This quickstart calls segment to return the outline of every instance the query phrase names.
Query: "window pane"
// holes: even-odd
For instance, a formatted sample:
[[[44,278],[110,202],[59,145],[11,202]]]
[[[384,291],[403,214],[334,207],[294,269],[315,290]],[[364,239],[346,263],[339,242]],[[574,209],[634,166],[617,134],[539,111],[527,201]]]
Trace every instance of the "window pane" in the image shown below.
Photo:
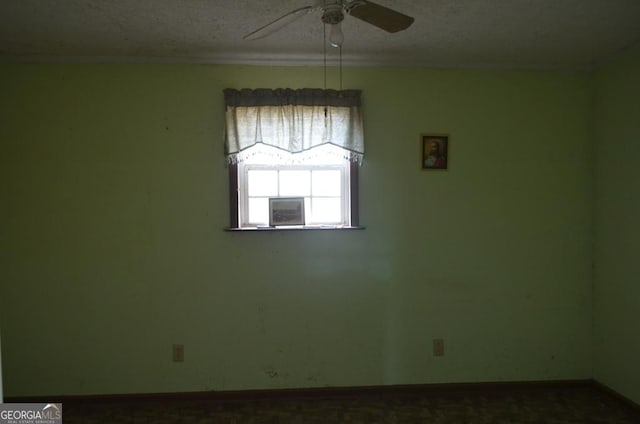
[[[273,170],[248,170],[248,196],[277,196],[277,171]]]
[[[341,196],[341,170],[314,170],[312,173],[312,190],[313,196]]]
[[[280,196],[310,196],[310,171],[306,170],[288,170],[286,171],[280,171]]]
[[[305,216],[305,223],[312,223],[313,219],[311,213],[312,210],[311,205],[311,199],[310,197],[306,197],[304,198]]]
[[[341,213],[341,205],[340,198],[312,198],[312,218],[314,222],[331,223],[337,223],[342,221]]]
[[[268,203],[268,198],[249,198],[248,201],[249,213],[248,215],[249,223],[254,224],[261,224],[268,225],[269,220]]]

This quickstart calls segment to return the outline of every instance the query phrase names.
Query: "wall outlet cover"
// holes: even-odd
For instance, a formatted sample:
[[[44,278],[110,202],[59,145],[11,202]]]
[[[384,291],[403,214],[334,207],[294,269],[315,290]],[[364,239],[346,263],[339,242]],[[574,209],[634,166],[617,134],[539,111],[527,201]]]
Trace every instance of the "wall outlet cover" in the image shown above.
[[[173,362],[183,362],[184,360],[184,345],[180,344],[175,344],[174,343],[172,353],[173,351]]]
[[[433,339],[433,355],[439,357],[444,356],[444,339]]]

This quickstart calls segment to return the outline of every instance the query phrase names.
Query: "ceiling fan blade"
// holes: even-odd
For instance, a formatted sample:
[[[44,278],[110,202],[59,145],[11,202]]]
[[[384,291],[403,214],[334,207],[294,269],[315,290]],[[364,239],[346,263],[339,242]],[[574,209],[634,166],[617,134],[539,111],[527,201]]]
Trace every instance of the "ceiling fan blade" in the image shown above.
[[[263,38],[277,31],[301,17],[315,10],[316,6],[308,6],[296,9],[288,13],[250,33],[244,36],[243,39],[248,40],[254,40]]]
[[[355,17],[388,32],[393,33],[406,29],[414,22],[414,18],[388,8],[366,0],[354,0],[351,4],[345,5],[345,9],[350,15]]]

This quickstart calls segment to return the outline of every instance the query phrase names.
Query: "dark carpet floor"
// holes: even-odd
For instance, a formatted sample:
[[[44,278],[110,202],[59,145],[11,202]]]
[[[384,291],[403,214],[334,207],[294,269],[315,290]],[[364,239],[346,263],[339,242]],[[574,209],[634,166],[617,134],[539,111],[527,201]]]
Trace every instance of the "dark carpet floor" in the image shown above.
[[[575,387],[569,388],[516,390],[474,391],[450,393],[427,392],[421,393],[397,393],[300,397],[280,397],[272,399],[249,399],[241,400],[208,398],[192,399],[183,398],[128,401],[103,400],[67,402],[63,403],[63,420],[64,424],[127,423],[172,424],[176,423],[193,424],[217,423],[224,424],[260,424],[293,423],[307,424],[323,423],[431,423],[435,424],[536,423],[540,424],[591,423],[624,424],[640,423],[638,412],[605,391],[595,387]]]

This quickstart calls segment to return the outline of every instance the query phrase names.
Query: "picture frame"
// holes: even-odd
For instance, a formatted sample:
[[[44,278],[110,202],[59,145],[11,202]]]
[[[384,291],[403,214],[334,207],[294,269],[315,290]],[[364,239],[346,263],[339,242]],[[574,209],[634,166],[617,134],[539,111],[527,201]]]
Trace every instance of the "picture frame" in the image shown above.
[[[448,169],[449,149],[449,134],[422,134],[421,137],[422,151],[421,164],[423,170],[431,170],[433,169],[444,170]]]
[[[280,226],[296,226],[305,225],[304,197],[278,197],[274,198],[269,198],[269,226],[273,227]]]

